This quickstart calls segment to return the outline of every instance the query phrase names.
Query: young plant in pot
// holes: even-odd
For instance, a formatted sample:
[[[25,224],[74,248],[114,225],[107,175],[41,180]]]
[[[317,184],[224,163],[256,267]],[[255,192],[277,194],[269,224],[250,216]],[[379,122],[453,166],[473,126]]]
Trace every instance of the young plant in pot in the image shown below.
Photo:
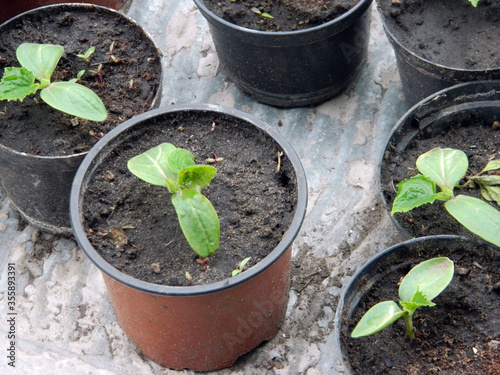
[[[371,0],[343,0],[339,1],[331,0],[314,1],[304,0],[236,1],[195,0],[196,5],[209,24],[217,53],[226,74],[237,86],[260,102],[279,107],[295,107],[319,104],[342,92],[357,76],[366,60],[371,17],[370,10]]]
[[[73,184],[70,210],[75,236],[82,248],[103,274],[120,326],[147,357],[170,368],[206,371],[230,366],[240,356],[276,334],[285,316],[289,285],[291,246],[304,218],[307,198],[306,180],[300,161],[289,145],[273,128],[242,112],[210,105],[164,107],[135,117],[104,136],[83,161]]]
[[[497,100],[500,90],[499,82],[469,82],[441,91],[423,101],[408,111],[397,123],[390,136],[380,162],[380,186],[383,200],[397,227],[409,237],[443,234],[457,234],[467,236],[477,236],[498,245],[499,232],[498,203],[498,169],[500,133],[500,107]],[[409,179],[409,182],[398,187],[402,182]],[[398,201],[394,200],[399,193]]]
[[[398,212],[406,212],[425,204],[431,204],[437,200],[445,201],[444,207],[449,214],[470,231],[487,241],[500,247],[500,212],[485,201],[475,197],[463,194],[455,195],[453,191],[457,188],[464,188],[458,184],[466,174],[468,167],[467,155],[462,150],[435,148],[419,156],[416,162],[416,167],[420,173],[415,176],[401,182],[397,185],[398,191],[393,203],[391,214]],[[494,201],[500,205],[500,175],[486,173],[500,170],[500,160],[494,160],[489,162],[478,175],[469,177],[465,185],[478,184],[482,195],[487,201]],[[436,189],[436,185],[440,188],[439,193]]]
[[[2,77],[2,91],[0,105],[0,179],[8,197],[25,219],[33,225],[47,231],[65,234],[71,233],[68,208],[70,187],[78,166],[90,148],[108,131],[132,116],[157,106],[161,82],[160,53],[151,38],[133,21],[113,10],[93,5],[77,4],[61,4],[38,8],[14,17],[0,26],[2,37],[0,42]],[[18,84],[21,80],[25,91]]]
[[[336,314],[336,338],[341,351],[341,360],[347,374],[425,374],[437,372],[460,374],[496,374],[500,359],[498,329],[498,314],[500,303],[498,284],[500,280],[500,248],[480,240],[459,236],[442,235],[417,238],[396,245],[384,251],[369,261],[352,279],[342,294]],[[392,300],[399,295],[401,308]]]
[[[500,55],[494,41],[500,39],[500,32],[497,26],[500,13],[500,4],[496,1],[468,0],[408,0],[402,1],[376,0],[386,34],[394,49],[406,102],[409,107],[435,92],[456,84],[471,81],[500,79]]]

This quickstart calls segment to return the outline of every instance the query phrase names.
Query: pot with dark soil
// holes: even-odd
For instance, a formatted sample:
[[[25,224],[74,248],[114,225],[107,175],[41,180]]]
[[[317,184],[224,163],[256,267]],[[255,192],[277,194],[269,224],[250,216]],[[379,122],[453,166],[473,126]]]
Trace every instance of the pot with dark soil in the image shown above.
[[[71,219],[77,241],[90,258],[102,272],[121,327],[147,357],[168,367],[206,371],[230,366],[240,356],[277,334],[285,315],[288,295],[291,245],[298,232],[305,214],[307,195],[306,179],[299,159],[288,143],[271,127],[240,111],[202,104],[191,106],[175,106],[154,110],[129,120],[105,136],[88,154],[75,177],[71,199]],[[205,205],[207,199],[216,213],[215,224],[201,213],[191,222],[186,224],[186,218],[192,218],[193,206]],[[206,169],[211,177],[203,182],[192,182],[191,177],[204,175]],[[186,156],[189,160],[181,169],[172,166]],[[151,178],[152,173],[160,171],[165,178]],[[209,249],[204,253],[204,245],[198,246],[204,239]],[[200,242],[191,241],[199,233]],[[218,227],[214,237],[212,227]]]
[[[0,0],[0,9],[2,9],[0,16],[0,23],[5,21],[26,11],[39,7],[55,4],[68,3],[68,1],[62,0],[19,0],[15,1],[7,0]],[[116,10],[121,9],[131,2],[131,0],[82,0],[78,3],[88,3],[111,8]]]
[[[0,103],[0,179],[9,198],[25,219],[35,226],[51,232],[69,234],[71,230],[69,219],[69,196],[72,180],[81,161],[92,146],[106,133],[130,117],[158,106],[161,82],[161,54],[152,40],[136,22],[109,8],[83,4],[64,4],[42,7],[22,14],[1,25],[0,68],[20,67],[16,52],[21,43],[58,45],[65,49],[50,79],[51,83],[74,80],[93,91],[102,101],[107,111],[107,119],[102,122],[92,121],[62,112],[48,105],[42,90],[21,100],[5,100]]]
[[[470,0],[403,0],[399,1],[389,0],[376,0],[386,34],[394,49],[399,72],[402,82],[406,103],[411,106],[433,93],[453,85],[469,81],[500,79],[500,53],[497,47],[497,42],[500,38],[498,23],[500,19],[500,2],[480,0],[475,8]]]
[[[227,76],[241,89],[261,102],[278,107],[296,107],[318,104],[331,98],[343,91],[356,78],[366,59],[369,36],[371,0],[321,0],[317,1],[303,0],[253,0],[249,1],[213,0],[195,0],[196,4],[208,22],[219,58]]]
[[[500,163],[500,83],[484,81],[464,83],[441,91],[414,106],[400,119],[392,131],[380,164],[380,185],[383,199],[397,226],[409,236],[414,237],[441,234],[456,234],[468,236],[474,236],[473,232],[489,241],[497,244],[500,238],[499,201],[500,180],[498,174]],[[436,200],[419,206],[407,212],[399,212],[394,207],[394,201],[398,191],[403,192],[400,182],[418,176],[426,175],[425,170],[420,163],[423,157],[436,148],[458,150],[465,161],[462,170],[450,187],[451,192],[449,197],[435,196]],[[476,210],[488,223],[476,218],[466,225],[463,217],[455,215],[452,205],[461,200],[480,201],[484,209]],[[451,161],[450,165],[454,171],[461,162]],[[420,192],[408,190],[409,194],[418,199]],[[438,194],[448,189],[439,186],[434,193]],[[489,228],[485,236],[480,233],[483,228]],[[467,216],[478,215],[470,212]],[[490,170],[483,172],[488,165]],[[444,172],[446,168],[438,168]],[[481,211],[489,213],[481,215]],[[443,160],[443,165],[448,163]]]
[[[500,248],[482,241],[459,236],[430,236],[407,241],[389,248],[368,262],[353,278],[341,297],[336,315],[336,337],[342,353],[341,358],[347,374],[430,374],[434,373],[459,374],[498,374],[500,359],[499,345],[500,341]],[[422,292],[432,287],[425,277],[422,288],[414,291],[420,295],[412,302],[421,304],[412,316],[414,338],[409,338],[405,333],[405,319],[393,320],[392,324],[381,324],[387,311],[372,320],[372,328],[386,326],[376,333],[366,336],[359,336],[360,328],[368,328],[361,323],[362,316],[382,301],[395,301],[403,299],[407,285],[402,279],[417,267],[431,260],[454,262],[454,274],[446,288],[429,303],[424,303],[427,296]],[[433,283],[447,276],[443,267],[435,267]],[[393,311],[404,310],[413,306],[394,303]],[[379,306],[392,303],[385,302]]]

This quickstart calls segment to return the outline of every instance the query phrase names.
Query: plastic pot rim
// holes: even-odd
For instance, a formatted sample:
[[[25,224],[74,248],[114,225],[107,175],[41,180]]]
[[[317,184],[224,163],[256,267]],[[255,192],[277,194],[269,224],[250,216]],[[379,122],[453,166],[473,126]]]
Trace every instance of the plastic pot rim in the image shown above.
[[[401,116],[391,130],[386,140],[383,151],[379,157],[378,166],[377,170],[378,174],[377,187],[383,203],[390,213],[390,206],[384,196],[382,188],[381,173],[385,152],[388,148],[390,142],[395,134],[404,122],[408,121],[408,118],[412,117],[417,114],[421,108],[435,100],[436,98],[448,94],[454,95],[452,97],[456,97],[455,93],[460,92],[468,87],[482,86],[490,90],[500,90],[500,80],[490,80],[488,81],[473,81],[457,84],[439,91],[423,99],[415,104]],[[391,219],[401,233],[402,233],[408,238],[412,238],[411,234],[391,215]],[[438,108],[433,112],[429,111],[426,115],[442,111],[445,108],[454,107],[460,110],[460,107],[455,104],[450,103],[450,105],[445,107],[442,106]],[[476,106],[482,103],[488,103],[484,101],[477,100],[466,104],[470,106],[475,105]],[[476,95],[481,94],[478,91]],[[500,106],[500,101],[498,105]]]
[[[339,27],[338,33],[352,22],[351,19],[359,17],[371,4],[374,0],[361,0],[349,10],[343,14],[329,21],[322,24],[300,30],[286,31],[265,31],[248,28],[240,26],[225,20],[215,14],[207,8],[203,0],[193,0],[202,14],[208,16],[206,20],[213,22],[217,22],[234,31],[242,33],[265,37],[280,37],[284,38],[289,37],[296,37],[305,34],[309,34],[313,32],[320,32],[332,26],[330,25],[337,23],[344,26]]]
[[[89,152],[81,164],[77,172],[71,189],[70,208],[70,218],[75,237],[80,246],[95,265],[108,276],[134,289],[153,294],[173,296],[191,296],[219,292],[236,286],[259,275],[284,254],[292,244],[300,229],[305,216],[307,203],[307,183],[304,170],[301,162],[295,151],[284,137],[266,123],[251,115],[236,109],[210,104],[179,104],[155,109],[136,116],[126,121],[105,135]],[[252,124],[272,137],[283,150],[291,162],[295,172],[297,181],[297,203],[292,222],[279,244],[263,259],[253,267],[235,276],[214,283],[192,286],[171,286],[155,284],[136,279],[117,270],[102,258],[89,242],[79,215],[82,197],[82,185],[87,177],[87,169],[93,165],[93,160],[97,157],[110,141],[120,134],[127,131],[136,125],[162,114],[188,111],[214,112],[240,118]]]
[[[388,248],[369,259],[362,266],[349,280],[342,289],[341,292],[334,319],[334,327],[335,344],[339,351],[339,359],[342,366],[348,375],[353,374],[347,366],[343,355],[340,337],[341,337],[341,324],[342,316],[344,312],[345,298],[353,283],[368,269],[376,262],[390,253],[398,249],[399,247],[414,243],[422,243],[439,240],[444,241],[464,241],[480,243],[491,247],[495,249],[500,253],[500,249],[494,245],[483,240],[478,239],[465,236],[451,235],[432,235],[434,236],[429,236],[414,238],[396,244]]]

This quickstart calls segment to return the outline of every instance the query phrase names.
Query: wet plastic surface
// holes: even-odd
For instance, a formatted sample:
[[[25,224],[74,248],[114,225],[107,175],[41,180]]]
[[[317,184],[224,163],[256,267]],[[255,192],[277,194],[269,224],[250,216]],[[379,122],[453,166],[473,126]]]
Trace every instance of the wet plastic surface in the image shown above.
[[[391,129],[406,110],[393,51],[386,38],[376,10],[373,6],[367,63],[354,83],[343,93],[322,105],[310,108],[281,109],[260,104],[237,88],[221,70],[206,21],[191,1],[167,0],[134,1],[127,14],[144,26],[163,51],[165,72],[161,105],[208,102],[236,108],[257,116],[281,133],[294,147],[305,168],[309,190],[308,210],[301,232],[293,245],[291,287],[286,319],[279,333],[274,339],[239,359],[233,367],[216,372],[220,374],[305,374],[310,375],[343,373],[334,336],[334,317],[339,295],[351,277],[369,258],[402,239],[381,202],[377,181],[378,163]],[[0,342],[4,351],[0,359],[0,373],[5,374],[90,374],[107,375],[192,373],[167,369],[146,359],[129,340],[118,325],[102,277],[73,239],[47,234],[25,225],[0,190],[0,317]],[[15,314],[15,368],[11,367],[6,354],[10,344],[6,338],[11,329],[8,323],[8,264],[15,268],[16,303],[13,307]]]

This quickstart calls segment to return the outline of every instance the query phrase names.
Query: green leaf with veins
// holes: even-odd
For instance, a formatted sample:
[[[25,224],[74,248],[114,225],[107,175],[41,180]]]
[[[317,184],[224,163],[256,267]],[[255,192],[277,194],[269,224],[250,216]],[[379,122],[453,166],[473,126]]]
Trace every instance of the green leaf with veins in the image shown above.
[[[446,196],[452,197],[454,188],[465,175],[468,167],[468,159],[465,153],[460,150],[445,148],[435,148],[421,155],[417,158],[416,165],[419,172],[435,182]]]
[[[87,87],[75,82],[55,82],[40,91],[40,96],[46,103],[54,108],[71,115],[87,119],[92,121],[103,122],[107,117],[107,110],[97,94]]]
[[[398,212],[406,212],[427,203],[433,203],[435,200],[443,197],[442,192],[436,193],[435,184],[432,180],[422,175],[418,175],[401,182],[397,185],[398,191],[392,206],[391,215]]]
[[[176,175],[169,170],[168,163],[168,155],[177,148],[169,143],[164,143],[150,149],[145,152],[130,159],[127,164],[128,169],[135,175],[141,179],[151,184],[168,187],[167,182],[168,179],[177,181]]]
[[[0,100],[5,100],[9,101],[14,100],[18,100],[22,101],[26,96],[35,93],[39,87],[39,85],[34,83],[35,81],[35,77],[32,72],[31,72],[25,68],[4,68],[4,75],[0,83]]]
[[[485,240],[494,244],[500,247],[500,211],[497,210],[489,204],[477,198],[465,195],[459,195],[445,203],[446,210],[462,225],[469,230]]]
[[[181,189],[179,192],[172,195],[172,202],[176,210],[179,222],[182,230],[190,246],[196,253],[202,257],[207,257],[213,254],[219,248],[220,234],[220,223],[216,212],[209,200],[203,195],[195,190],[187,189]]]
[[[23,43],[16,49],[16,56],[21,65],[33,73],[38,80],[43,84],[49,84],[52,75],[58,63],[60,58],[64,52],[64,48],[60,45],[27,43]]]

